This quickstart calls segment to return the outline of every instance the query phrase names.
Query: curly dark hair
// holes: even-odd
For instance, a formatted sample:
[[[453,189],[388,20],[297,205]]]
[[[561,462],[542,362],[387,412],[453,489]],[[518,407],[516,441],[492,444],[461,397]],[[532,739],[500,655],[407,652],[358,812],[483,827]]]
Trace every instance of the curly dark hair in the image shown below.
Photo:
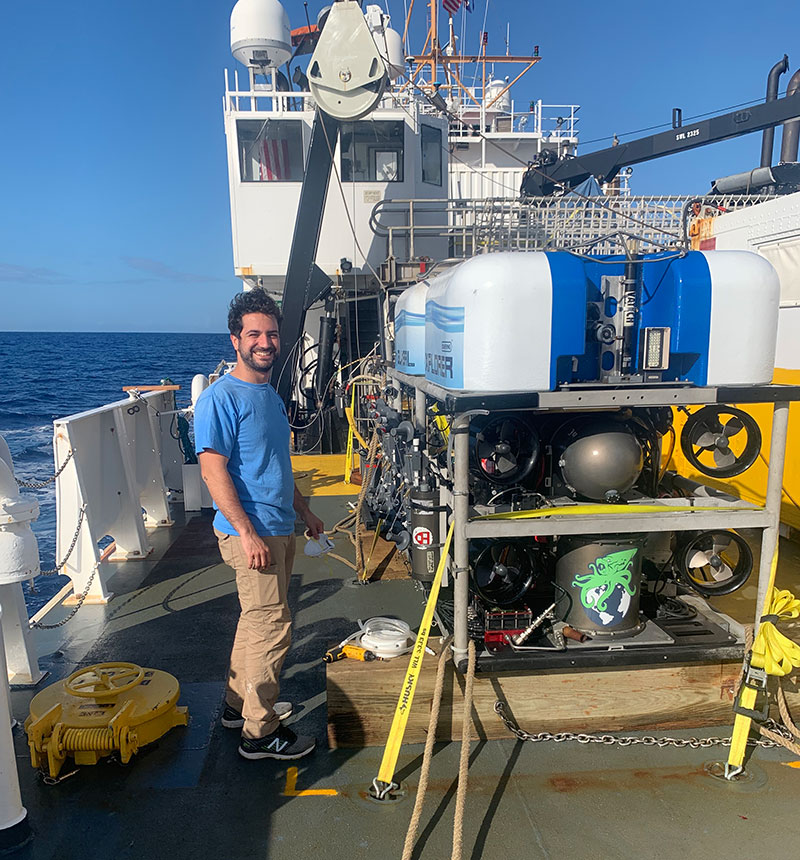
[[[260,313],[274,317],[279,327],[282,321],[282,316],[277,304],[263,289],[258,288],[236,294],[230,303],[228,317],[228,326],[230,333],[236,337],[240,337],[243,325],[242,319],[245,314],[254,313]]]

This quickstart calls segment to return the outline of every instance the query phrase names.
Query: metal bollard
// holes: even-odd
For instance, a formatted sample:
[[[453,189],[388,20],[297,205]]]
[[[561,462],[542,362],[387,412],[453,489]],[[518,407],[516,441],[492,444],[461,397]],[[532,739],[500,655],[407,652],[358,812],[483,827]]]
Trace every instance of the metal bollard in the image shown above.
[[[26,810],[22,803],[10,720],[6,720],[6,714],[10,714],[10,696],[8,680],[8,673],[2,637],[0,635],[0,854],[19,848],[29,841],[31,833]],[[0,629],[2,626],[2,612],[0,608]]]
[[[39,667],[21,584],[39,574],[40,570],[37,542],[30,523],[38,517],[39,507],[35,497],[21,495],[18,488],[10,451],[4,439],[0,435],[0,606],[5,616],[3,635],[6,662],[11,671],[11,682],[15,684],[35,684],[44,676]]]

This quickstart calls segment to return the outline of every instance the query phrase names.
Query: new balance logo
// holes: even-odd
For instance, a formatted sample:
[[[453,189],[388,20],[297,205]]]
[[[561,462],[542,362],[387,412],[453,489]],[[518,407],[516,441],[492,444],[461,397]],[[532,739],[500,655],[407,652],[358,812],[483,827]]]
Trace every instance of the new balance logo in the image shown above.
[[[267,749],[273,750],[279,753],[283,751],[289,745],[289,741],[283,740],[278,739],[280,738],[275,738],[268,744]]]

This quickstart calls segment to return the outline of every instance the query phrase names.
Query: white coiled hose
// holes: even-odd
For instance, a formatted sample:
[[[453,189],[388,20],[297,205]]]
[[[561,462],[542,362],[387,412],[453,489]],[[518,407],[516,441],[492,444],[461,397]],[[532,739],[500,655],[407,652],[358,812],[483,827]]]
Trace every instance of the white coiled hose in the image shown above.
[[[354,643],[372,652],[380,659],[390,659],[407,653],[412,649],[409,640],[412,636],[410,626],[405,622],[399,619],[384,617],[373,617],[364,622],[358,621],[359,629],[340,644]]]

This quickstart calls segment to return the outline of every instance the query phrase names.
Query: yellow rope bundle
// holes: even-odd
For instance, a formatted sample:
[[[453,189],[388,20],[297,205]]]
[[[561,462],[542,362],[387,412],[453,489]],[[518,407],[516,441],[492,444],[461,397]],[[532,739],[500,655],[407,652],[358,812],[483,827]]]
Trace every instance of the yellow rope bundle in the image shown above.
[[[752,664],[764,669],[770,676],[784,676],[789,674],[793,668],[800,667],[800,645],[792,641],[779,631],[775,625],[776,621],[797,618],[800,614],[800,601],[788,590],[773,591],[752,649]]]

